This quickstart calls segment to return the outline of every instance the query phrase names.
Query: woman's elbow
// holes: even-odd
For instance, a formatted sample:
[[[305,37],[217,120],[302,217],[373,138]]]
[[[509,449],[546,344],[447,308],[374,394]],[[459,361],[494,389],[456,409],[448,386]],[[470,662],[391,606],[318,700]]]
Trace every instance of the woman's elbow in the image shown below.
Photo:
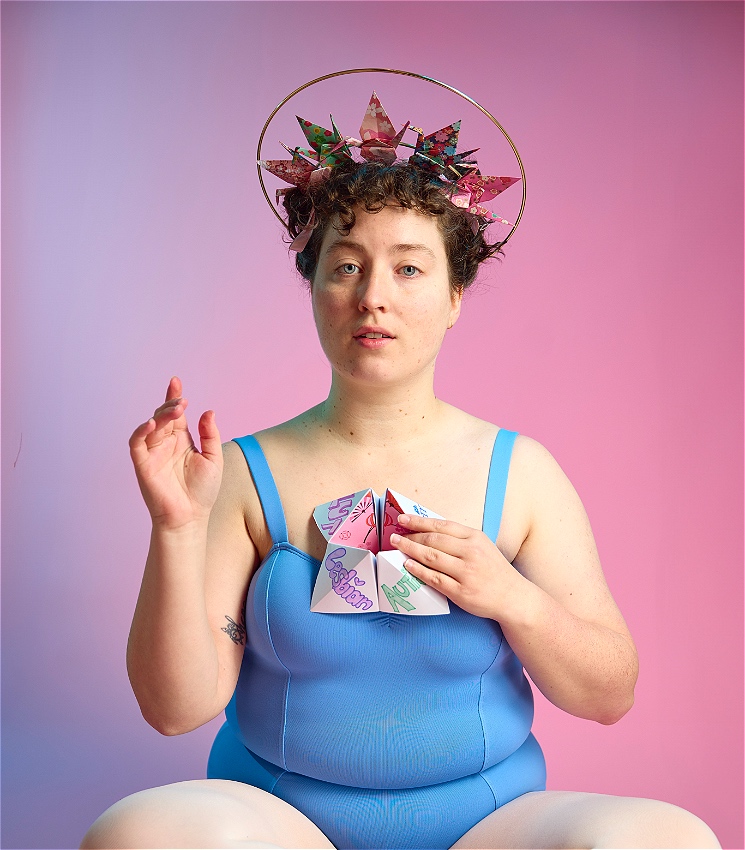
[[[606,703],[593,719],[603,725],[612,725],[616,723],[630,711],[634,703],[634,693],[632,689],[628,694],[612,703]]]
[[[630,646],[628,661],[621,675],[614,677],[612,681],[607,683],[608,690],[599,707],[597,716],[592,719],[604,725],[612,725],[616,723],[630,711],[634,704],[634,692],[638,677],[639,668],[638,663],[638,657],[634,645],[629,640]]]
[[[160,713],[155,713],[147,712],[140,706],[141,712],[144,719],[150,726],[162,735],[169,737],[181,735],[193,731],[206,723],[210,718],[196,722],[182,717],[170,717]]]
[[[177,719],[168,717],[158,712],[151,711],[140,705],[140,709],[143,719],[154,729],[162,735],[170,737],[186,733],[192,729],[186,728],[184,724],[178,722]]]

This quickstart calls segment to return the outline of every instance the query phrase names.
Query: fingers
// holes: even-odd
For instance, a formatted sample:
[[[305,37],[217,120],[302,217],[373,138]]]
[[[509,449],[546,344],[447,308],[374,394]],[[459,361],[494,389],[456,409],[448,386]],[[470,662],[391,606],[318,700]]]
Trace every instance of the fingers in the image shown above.
[[[472,535],[473,529],[455,522],[443,519],[426,517],[414,514],[400,514],[397,521],[399,525],[407,529],[410,533],[417,532],[435,532],[454,537],[464,539]]]
[[[130,453],[132,458],[136,465],[140,465],[147,457],[148,449],[145,441],[148,435],[156,429],[155,419],[151,418],[138,426],[132,434],[129,440]]]
[[[407,536],[394,535],[390,538],[393,545],[409,558],[427,568],[449,576],[456,576],[462,572],[462,561],[457,555],[457,546],[452,547],[455,551],[451,553],[440,548],[417,541]],[[405,565],[409,569],[408,560]]]
[[[182,395],[182,382],[177,376],[173,376],[170,381],[167,390],[165,400],[167,401],[178,398]]]
[[[183,389],[181,379],[174,375],[170,380],[167,390],[164,404],[157,408],[153,415],[153,417],[158,425],[164,422],[172,421],[179,418],[185,411],[188,401],[182,397]]]
[[[160,407],[151,418],[136,428],[129,440],[130,453],[135,465],[139,465],[146,460],[149,451],[153,446],[161,443],[164,437],[173,430],[172,425],[174,408],[161,414]]]
[[[175,375],[169,382],[165,402],[156,409],[151,418],[137,427],[130,437],[129,443],[131,456],[136,465],[143,463],[147,458],[149,450],[157,446],[166,438],[178,431],[188,432],[185,413],[189,401],[181,396],[183,387],[180,379]],[[216,425],[214,411],[209,410],[201,415],[198,426],[202,455],[222,467],[222,451],[219,431]]]
[[[433,550],[457,557],[462,557],[465,549],[465,539],[435,532],[422,532],[403,535],[399,535],[399,539],[407,542],[414,543],[424,548]],[[396,545],[399,549],[400,548],[397,541]]]
[[[449,598],[456,594],[459,588],[459,582],[457,578],[450,575],[442,569],[442,563],[436,567],[428,566],[419,561],[409,557],[405,561],[404,565],[406,569],[410,574],[423,583],[435,589],[449,597]]]
[[[424,517],[410,514],[401,514],[398,519],[398,524],[408,532],[404,539],[419,544],[423,547],[461,558],[464,552],[465,542],[474,535],[475,529],[445,519]]]
[[[204,457],[220,465],[222,464],[222,451],[220,435],[216,425],[214,410],[208,410],[201,415],[198,425],[200,440],[201,452]]]
[[[180,427],[186,429],[185,417],[180,426],[176,424],[183,416],[189,400],[178,397],[169,400],[155,410],[153,416],[134,430],[129,441],[130,453],[135,465],[139,465],[147,458],[148,450],[162,441],[163,437],[173,432],[174,428]],[[173,380],[169,386],[169,393],[173,384]],[[180,382],[178,388],[181,389]]]
[[[183,415],[188,405],[188,400],[181,397],[177,397],[167,401],[154,411],[153,416],[157,426],[161,427],[166,423],[174,421]]]

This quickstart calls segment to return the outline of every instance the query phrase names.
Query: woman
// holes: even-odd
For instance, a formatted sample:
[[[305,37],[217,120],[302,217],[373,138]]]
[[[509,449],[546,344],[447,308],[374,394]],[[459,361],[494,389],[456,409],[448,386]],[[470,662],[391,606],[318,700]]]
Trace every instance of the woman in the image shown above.
[[[130,448],[140,486],[153,520],[151,544],[130,638],[127,667],[145,719],[163,734],[182,734],[229,710],[212,751],[208,778],[134,794],[109,809],[88,832],[82,847],[718,847],[712,830],[688,812],[662,802],[546,790],[542,753],[530,732],[533,701],[520,664],[549,701],[575,715],[610,725],[630,710],[637,673],[636,649],[604,580],[586,513],[570,482],[544,447],[448,405],[433,394],[434,363],[445,335],[458,319],[464,290],[474,280],[479,263],[498,249],[485,243],[480,219],[452,205],[439,179],[424,167],[375,161],[340,163],[320,180],[285,194],[290,235],[308,240],[297,263],[309,283],[316,326],[333,374],[328,398],[296,418],[222,449],[212,410],[199,418],[200,452],[188,434],[181,382],[171,379],[164,404],[131,435]],[[447,519],[405,515],[391,544],[404,553],[409,574],[449,598],[450,614],[418,618],[370,612],[347,615],[310,612],[310,593],[327,543],[311,519],[316,505],[367,487],[404,493]]]

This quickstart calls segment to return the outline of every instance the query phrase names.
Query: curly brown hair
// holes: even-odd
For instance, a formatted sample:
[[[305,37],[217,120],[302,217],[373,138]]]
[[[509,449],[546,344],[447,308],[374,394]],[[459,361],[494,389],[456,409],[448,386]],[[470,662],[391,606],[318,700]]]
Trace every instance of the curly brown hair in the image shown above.
[[[309,284],[316,274],[320,246],[330,223],[343,235],[348,235],[355,223],[355,207],[376,213],[390,203],[436,217],[442,234],[448,260],[450,285],[454,291],[461,292],[473,283],[481,263],[493,256],[502,254],[501,243],[488,244],[484,237],[485,222],[464,210],[455,207],[443,192],[443,181],[436,175],[412,164],[402,163],[387,164],[374,161],[365,163],[347,162],[335,166],[326,182],[310,186],[307,190],[291,189],[284,194],[283,201],[287,216],[287,229],[293,239],[302,231],[314,211],[315,227],[305,249],[296,255],[297,270]]]

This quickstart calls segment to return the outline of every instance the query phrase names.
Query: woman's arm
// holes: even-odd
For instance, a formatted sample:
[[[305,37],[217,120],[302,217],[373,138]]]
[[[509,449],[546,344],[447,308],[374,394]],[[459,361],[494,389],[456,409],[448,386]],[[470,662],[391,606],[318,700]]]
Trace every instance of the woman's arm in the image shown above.
[[[166,402],[149,422],[137,429],[129,442],[140,486],[153,519],[150,548],[129,638],[126,660],[131,683],[145,720],[163,734],[180,734],[202,725],[222,711],[233,693],[240,666],[245,633],[242,611],[250,575],[256,562],[256,551],[246,530],[240,488],[242,481],[238,447],[230,443],[221,451],[213,415],[205,414],[200,421],[201,454],[192,446],[186,425],[180,383],[171,382]]]
[[[605,582],[589,522],[575,490],[552,456],[537,442],[520,436],[515,445],[508,484],[507,505],[528,506],[529,530],[512,565],[483,533],[452,522],[407,516],[400,522],[418,533],[400,538],[396,545],[414,560],[406,569],[471,613],[495,619],[535,684],[552,703],[574,715],[608,724],[618,721],[631,707],[639,665],[633,640]]]
[[[514,612],[502,626],[508,641],[520,658],[526,657],[530,666],[524,663],[534,683],[549,700],[570,713],[606,724],[616,722],[632,707],[638,671],[638,659],[633,639],[605,581],[588,517],[576,491],[556,461],[544,447],[529,438],[521,438],[517,456],[517,486],[531,507],[530,529],[513,563],[522,578],[522,594],[515,598]]]

